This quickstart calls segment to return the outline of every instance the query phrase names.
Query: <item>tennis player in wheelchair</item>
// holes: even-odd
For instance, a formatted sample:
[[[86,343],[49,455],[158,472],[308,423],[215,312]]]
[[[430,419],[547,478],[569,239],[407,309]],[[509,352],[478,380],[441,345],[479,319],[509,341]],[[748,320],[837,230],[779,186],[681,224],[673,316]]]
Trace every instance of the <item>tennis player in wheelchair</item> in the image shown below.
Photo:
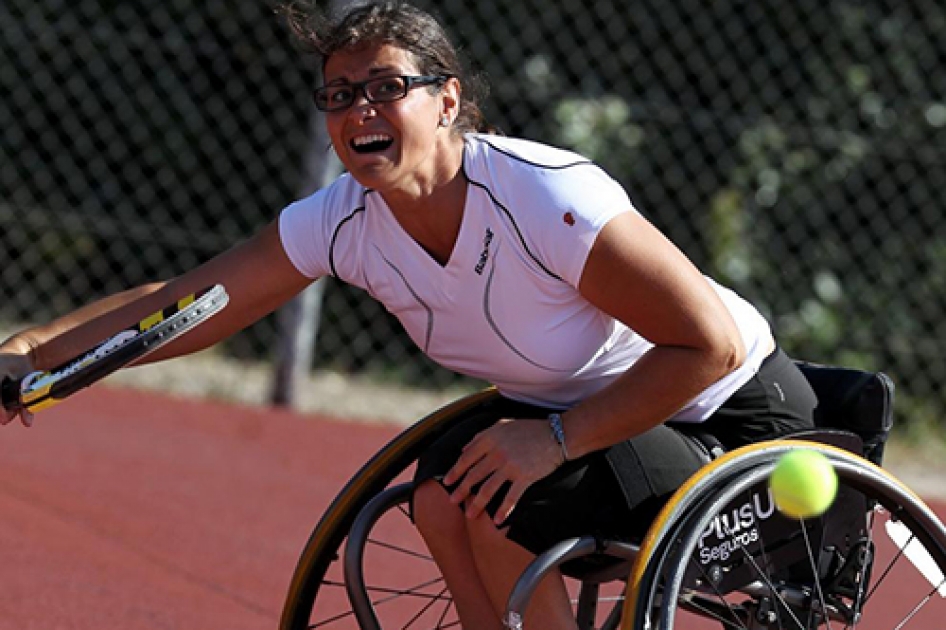
[[[668,496],[706,461],[695,431],[711,434],[727,449],[811,427],[815,396],[794,363],[779,349],[768,323],[748,301],[702,274],[633,204],[628,194],[606,171],[581,155],[535,142],[491,134],[479,110],[480,79],[467,73],[443,28],[430,14],[400,2],[371,2],[334,17],[289,10],[291,25],[300,42],[321,55],[324,83],[315,92],[315,104],[324,111],[333,148],[348,171],[332,184],[285,209],[273,223],[250,240],[174,280],[130,291],[10,339],[0,349],[0,375],[16,376],[103,336],[109,326],[83,326],[96,318],[143,313],[162,303],[155,293],[186,293],[217,282],[228,288],[231,304],[222,314],[156,357],[165,358],[205,347],[272,311],[319,277],[330,275],[366,290],[398,318],[417,346],[444,367],[495,384],[504,402],[454,428],[419,459],[412,507],[414,520],[448,583],[464,629],[498,629],[511,587],[531,559],[555,541],[588,534],[619,540],[639,538]],[[574,628],[575,621],[562,580],[552,577],[542,584],[525,616],[528,628]]]
[[[704,276],[636,210],[625,191],[606,172],[582,156],[532,142],[485,134],[472,88],[444,31],[431,16],[407,5],[379,3],[356,9],[336,22],[298,21],[296,32],[322,55],[325,82],[315,100],[325,111],[334,148],[350,173],[327,189],[288,208],[281,217],[284,247],[302,274],[314,278],[330,273],[367,290],[399,318],[413,339],[427,354],[448,368],[494,383],[508,402],[453,429],[419,460],[413,506],[415,521],[445,577],[465,628],[498,628],[510,589],[534,554],[565,538],[589,533],[616,540],[641,535],[665,499],[705,461],[700,445],[687,434],[691,426],[712,434],[728,448],[810,427],[815,399],[804,377],[777,345],[767,322],[750,303]],[[534,598],[526,617],[527,627],[573,628],[575,618],[561,580],[548,580]]]

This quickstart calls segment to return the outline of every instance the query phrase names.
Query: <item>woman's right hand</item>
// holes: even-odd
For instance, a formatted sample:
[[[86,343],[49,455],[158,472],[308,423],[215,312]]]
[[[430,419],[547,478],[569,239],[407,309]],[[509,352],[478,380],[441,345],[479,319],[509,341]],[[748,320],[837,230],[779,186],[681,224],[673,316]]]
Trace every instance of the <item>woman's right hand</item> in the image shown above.
[[[35,370],[32,363],[27,355],[4,350],[0,352],[0,382],[7,379],[17,380]],[[0,412],[0,424],[6,425],[18,416],[24,426],[28,427],[33,425],[33,414],[25,409],[9,410],[4,407]]]

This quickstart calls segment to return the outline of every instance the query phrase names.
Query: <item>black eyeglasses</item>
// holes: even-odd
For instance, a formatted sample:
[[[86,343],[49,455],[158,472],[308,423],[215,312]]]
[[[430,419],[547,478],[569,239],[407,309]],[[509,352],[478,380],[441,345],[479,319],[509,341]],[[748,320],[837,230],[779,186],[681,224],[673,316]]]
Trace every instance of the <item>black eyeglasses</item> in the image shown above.
[[[370,79],[362,82],[323,86],[318,88],[314,92],[314,99],[316,107],[321,111],[330,112],[337,111],[349,108],[355,100],[358,90],[362,92],[369,103],[382,103],[395,101],[405,98],[409,91],[415,87],[445,83],[450,78],[446,76],[415,76],[398,75]]]

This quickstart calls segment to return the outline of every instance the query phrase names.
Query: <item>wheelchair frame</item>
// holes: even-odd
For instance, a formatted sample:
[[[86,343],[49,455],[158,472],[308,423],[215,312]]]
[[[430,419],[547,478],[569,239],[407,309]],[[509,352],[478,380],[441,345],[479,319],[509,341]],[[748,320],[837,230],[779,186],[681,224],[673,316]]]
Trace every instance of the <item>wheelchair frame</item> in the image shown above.
[[[564,541],[536,559],[520,579],[511,596],[505,622],[515,629],[534,587],[546,572],[570,560],[590,554],[615,556],[624,560],[624,568],[582,581],[577,614],[581,628],[594,628],[599,582],[627,576],[626,601],[612,609],[601,629],[615,629],[623,616],[625,628],[672,628],[683,571],[679,568],[693,550],[680,544],[691,545],[712,514],[748,486],[766,477],[778,455],[791,448],[814,448],[826,454],[834,463],[842,481],[869,493],[872,503],[883,506],[907,521],[931,552],[937,565],[946,573],[946,530],[929,508],[903,484],[871,462],[835,447],[809,441],[781,440],[755,444],[727,453],[700,470],[677,491],[652,525],[640,548],[588,538]],[[384,490],[413,464],[422,451],[459,420],[500,397],[492,387],[459,400],[432,413],[396,437],[359,470],[331,504],[310,537],[294,573],[280,623],[281,630],[299,630],[321,626],[310,624],[313,609],[318,605],[322,582],[331,564],[341,562],[342,548],[349,534],[360,541],[344,560],[350,575],[361,582],[359,549],[374,523],[388,507],[404,501],[409,490]],[[380,628],[369,600],[346,577],[345,586],[355,609],[350,613],[363,628]],[[775,601],[773,608],[791,613],[792,605]],[[674,597],[661,599],[658,593],[669,588]],[[392,500],[390,492],[401,493]]]

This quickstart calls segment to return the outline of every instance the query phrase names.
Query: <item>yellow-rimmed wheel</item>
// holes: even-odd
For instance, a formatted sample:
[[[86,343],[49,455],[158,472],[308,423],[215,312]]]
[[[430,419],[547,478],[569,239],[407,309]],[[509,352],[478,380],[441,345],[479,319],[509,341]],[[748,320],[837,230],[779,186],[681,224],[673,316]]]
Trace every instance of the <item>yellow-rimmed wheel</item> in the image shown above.
[[[752,445],[727,454],[701,470],[674,495],[648,533],[629,579],[623,627],[636,629],[705,628],[774,629],[855,628],[937,628],[946,616],[944,573],[946,565],[946,530],[930,509],[903,484],[882,469],[846,451],[815,442],[785,440]],[[824,516],[804,521],[786,518],[775,509],[766,481],[780,455],[797,448],[815,449],[828,456],[838,474],[841,489],[833,506]]]

